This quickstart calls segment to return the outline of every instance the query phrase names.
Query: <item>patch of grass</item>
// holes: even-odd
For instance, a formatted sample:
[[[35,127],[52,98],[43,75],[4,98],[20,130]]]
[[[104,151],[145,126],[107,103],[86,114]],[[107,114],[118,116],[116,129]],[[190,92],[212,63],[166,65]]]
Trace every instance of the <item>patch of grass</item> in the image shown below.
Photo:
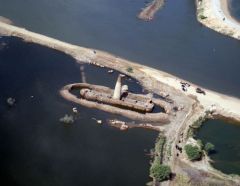
[[[172,142],[170,142],[167,147],[167,154],[169,160],[171,156],[172,145]]]
[[[165,165],[162,164],[162,160],[164,155],[164,151],[166,143],[166,138],[161,132],[156,140],[154,151],[154,159],[152,165],[151,163],[150,171],[150,175],[154,178],[159,182],[169,179],[171,174],[171,170],[169,166]]]
[[[126,70],[128,71],[126,72],[133,73],[133,68],[132,67],[128,67]]]
[[[197,120],[194,122],[193,123],[190,127],[189,125],[188,135],[187,133],[187,138],[191,137],[195,137],[195,133],[197,130],[198,129],[202,126],[203,122],[205,122],[207,119],[209,113],[207,112],[209,111],[207,111],[205,116],[203,117],[199,117],[198,120]]]
[[[207,142],[204,147],[205,152],[208,154],[209,154],[215,151],[215,147],[212,143],[208,142]]]
[[[166,180],[168,180],[169,179],[171,174],[171,170],[169,166],[167,165],[160,164],[160,162],[156,160],[155,160],[152,165],[150,169],[150,173],[152,177],[153,177],[159,182]]]
[[[165,136],[160,134],[157,139],[155,145],[155,150],[154,148],[155,152],[155,155],[159,157],[160,162],[162,162],[163,153],[164,149],[164,146],[166,142],[166,138]]]
[[[184,148],[189,160],[193,161],[200,160],[202,156],[202,151],[199,147],[195,145],[187,144]]]
[[[203,15],[199,15],[199,18],[203,20],[207,18],[207,17]]]

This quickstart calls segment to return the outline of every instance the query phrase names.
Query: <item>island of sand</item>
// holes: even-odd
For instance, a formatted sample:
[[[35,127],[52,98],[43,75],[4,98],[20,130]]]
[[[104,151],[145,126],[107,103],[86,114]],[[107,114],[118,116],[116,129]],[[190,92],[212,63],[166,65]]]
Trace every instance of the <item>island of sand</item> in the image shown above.
[[[137,17],[142,20],[147,21],[151,21],[154,17],[154,16],[159,9],[163,7],[164,3],[165,0],[153,0],[153,1],[147,4],[145,8],[144,7],[140,13],[139,13]]]

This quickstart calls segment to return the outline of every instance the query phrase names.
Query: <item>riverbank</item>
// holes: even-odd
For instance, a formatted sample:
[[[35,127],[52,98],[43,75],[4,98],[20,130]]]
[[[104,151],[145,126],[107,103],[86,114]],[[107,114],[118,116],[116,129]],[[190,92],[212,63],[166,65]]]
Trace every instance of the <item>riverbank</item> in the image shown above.
[[[166,144],[171,151],[172,156],[167,161],[164,157],[164,161],[171,166],[172,170],[177,174],[182,172],[185,170],[180,169],[184,161],[183,161],[176,156],[175,144],[176,146],[180,140],[184,140],[181,137],[186,135],[190,125],[200,117],[210,111],[216,115],[221,115],[227,118],[232,118],[240,123],[240,99],[225,95],[209,90],[203,88],[181,79],[165,72],[132,62],[102,51],[78,46],[64,42],[39,34],[31,32],[25,29],[3,23],[0,23],[0,34],[8,36],[15,36],[23,39],[26,41],[35,43],[52,48],[65,53],[75,58],[77,62],[82,63],[82,62],[97,65],[101,67],[108,67],[116,70],[135,78],[145,87],[149,90],[171,101],[172,103],[172,109],[177,110],[175,113],[169,116],[170,122],[167,126],[155,126],[164,132],[167,140]],[[201,172],[212,174],[212,172],[201,167],[196,166],[190,162],[183,166],[189,166],[189,169],[195,170],[197,169]],[[197,92],[197,87],[204,91],[204,94]],[[183,84],[189,85],[183,91]],[[133,69],[130,72],[129,69]]]
[[[240,40],[240,23],[233,18],[230,13],[228,8],[228,4],[227,0],[196,0],[197,14],[197,18],[199,22],[208,27],[220,33],[234,38]]]

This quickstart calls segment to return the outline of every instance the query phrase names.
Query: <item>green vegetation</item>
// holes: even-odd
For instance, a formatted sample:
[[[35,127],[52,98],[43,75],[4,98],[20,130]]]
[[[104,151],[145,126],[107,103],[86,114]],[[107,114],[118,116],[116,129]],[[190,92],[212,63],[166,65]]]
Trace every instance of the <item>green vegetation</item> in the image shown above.
[[[153,154],[155,155],[153,163],[151,165],[150,171],[150,175],[154,178],[159,182],[169,179],[171,174],[171,170],[169,166],[165,165],[162,164],[162,159],[165,151],[164,150],[166,143],[166,137],[160,133],[157,139],[156,140],[155,146]]]
[[[206,16],[202,15],[198,16],[201,18],[199,19],[203,19],[201,20],[208,18]]]
[[[202,151],[199,147],[195,145],[187,144],[184,148],[189,160],[193,161],[198,160],[200,160],[202,156]]]
[[[153,176],[156,180],[160,182],[166,180],[168,180],[169,179],[171,174],[171,170],[169,166],[161,164],[160,163],[159,161],[155,160],[152,165],[150,169],[150,173],[152,177]]]
[[[126,72],[133,73],[133,68],[132,67],[128,67],[126,70],[128,71]]]
[[[162,160],[164,148],[164,146],[166,142],[166,137],[160,134],[157,139],[155,144],[155,148],[154,151],[155,149],[155,154],[159,159],[160,163]]]
[[[206,143],[204,149],[207,154],[209,154],[215,151],[215,146],[211,143],[207,142],[209,143]]]
[[[207,112],[206,110],[206,115],[204,117],[200,117],[190,126],[188,131],[187,138],[191,137],[195,137],[195,133],[197,130],[198,129],[202,126],[203,122],[204,122],[206,121],[209,114],[208,110]]]
[[[171,155],[172,145],[173,141],[172,141],[168,143],[167,147],[167,151],[165,152],[167,152],[167,156],[168,160],[170,159]]]

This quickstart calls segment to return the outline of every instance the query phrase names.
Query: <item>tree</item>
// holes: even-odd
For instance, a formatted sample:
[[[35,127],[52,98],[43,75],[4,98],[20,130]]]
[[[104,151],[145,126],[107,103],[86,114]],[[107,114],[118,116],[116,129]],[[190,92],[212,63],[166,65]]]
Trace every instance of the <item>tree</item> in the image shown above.
[[[211,143],[209,142],[205,144],[204,150],[205,150],[207,154],[211,154],[209,153],[214,152],[215,148],[215,146]]]
[[[126,70],[128,71],[126,72],[133,73],[133,68],[132,67],[128,67]]]
[[[184,148],[189,160],[193,161],[201,159],[202,155],[202,153],[201,148],[200,150],[198,146],[195,146],[190,144],[186,144]]]
[[[155,160],[151,167],[150,172],[153,177],[158,181],[160,182],[161,181],[167,180],[169,179],[171,174],[171,170],[169,166],[160,164],[160,162],[158,162]]]

